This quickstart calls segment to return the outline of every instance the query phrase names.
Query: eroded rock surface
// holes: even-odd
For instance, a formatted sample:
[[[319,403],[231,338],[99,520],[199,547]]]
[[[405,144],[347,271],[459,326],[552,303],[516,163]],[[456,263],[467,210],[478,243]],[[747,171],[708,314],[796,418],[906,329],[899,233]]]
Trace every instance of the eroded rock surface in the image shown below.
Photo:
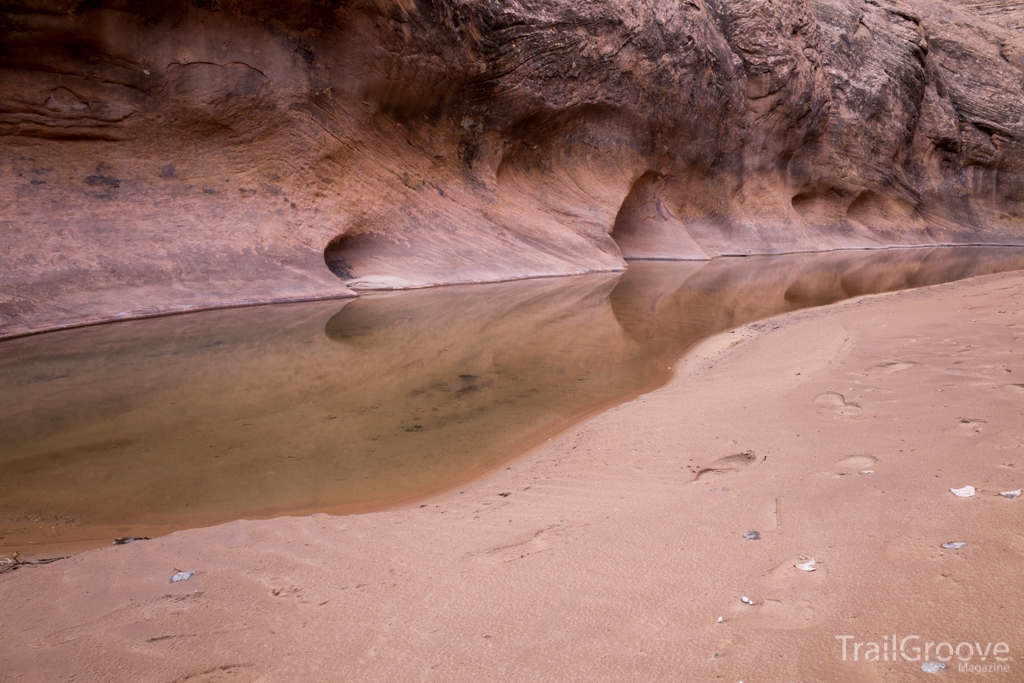
[[[270,3],[220,0],[173,2],[15,0],[0,15],[0,336],[112,317],[244,302],[346,295],[361,287],[401,287],[622,269],[625,257],[705,259],[717,255],[943,243],[1024,243],[1024,9],[1009,0],[588,0],[351,0]]]

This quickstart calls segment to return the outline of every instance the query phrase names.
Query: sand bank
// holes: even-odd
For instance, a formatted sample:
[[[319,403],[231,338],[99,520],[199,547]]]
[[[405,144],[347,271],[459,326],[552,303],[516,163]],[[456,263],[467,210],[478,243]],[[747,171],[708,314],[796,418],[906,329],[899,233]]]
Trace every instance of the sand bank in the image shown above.
[[[5,680],[233,681],[596,681],[896,681],[921,679],[921,662],[888,656],[894,636],[911,659],[930,642],[971,643],[970,665],[992,666],[997,645],[1009,671],[989,674],[994,681],[1022,679],[1024,500],[999,496],[1024,484],[1024,274],[1006,274],[907,292],[869,297],[771,319],[716,336],[691,351],[668,386],[599,415],[484,479],[418,507],[350,517],[315,516],[228,524],[86,553],[44,567],[27,567],[0,575],[0,670]],[[176,570],[197,571],[189,581],[169,583]],[[977,495],[961,499],[949,491],[969,484]],[[972,648],[991,644],[985,662]],[[795,568],[814,557],[815,572]],[[956,657],[940,675],[956,675]],[[942,549],[947,542],[967,542],[962,549]]]

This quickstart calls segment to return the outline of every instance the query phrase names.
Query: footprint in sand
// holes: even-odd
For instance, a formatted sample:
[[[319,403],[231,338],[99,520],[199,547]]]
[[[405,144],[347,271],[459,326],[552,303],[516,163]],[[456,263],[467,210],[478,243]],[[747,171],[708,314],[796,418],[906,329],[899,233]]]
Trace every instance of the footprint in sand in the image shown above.
[[[760,458],[752,451],[749,450],[744,452],[720,458],[712,462],[709,466],[701,468],[696,472],[696,477],[695,481],[703,481],[721,476],[747,468],[764,461],[767,458]]]
[[[294,586],[287,587],[279,586],[275,586],[270,589],[271,596],[279,598],[287,599],[300,604],[307,604],[308,600],[304,599],[302,593],[302,588]]]
[[[499,563],[506,563],[521,559],[549,549],[552,538],[563,535],[564,531],[559,529],[557,524],[546,529],[539,530],[527,538],[518,542],[493,548],[473,555]]]
[[[956,532],[947,530],[939,532],[931,531],[924,533],[913,531],[887,540],[882,542],[881,554],[895,566],[912,567],[921,564],[935,561],[943,551],[940,544],[955,536]]]
[[[975,418],[958,418],[956,426],[952,428],[945,430],[945,433],[957,435],[965,437],[973,437],[983,432],[984,425],[988,424],[986,420]]]
[[[869,367],[865,371],[865,375],[869,376],[878,375],[886,375],[908,369],[916,364],[912,362],[895,361],[891,361]]]
[[[757,627],[781,630],[796,630],[806,628],[812,624],[815,614],[812,604],[805,600],[783,600],[772,598],[768,598],[752,606],[738,604],[732,611],[735,615],[732,619]]]
[[[839,414],[846,415],[856,415],[861,413],[862,409],[857,403],[847,402],[842,394],[830,391],[820,394],[814,398],[814,402]]]
[[[239,681],[239,674],[245,673],[242,677],[246,680],[260,680],[264,678],[260,673],[262,666],[251,663],[233,663],[194,671],[175,680],[178,681],[194,681],[198,683],[219,683],[223,681]]]
[[[873,469],[878,461],[878,459],[870,455],[851,455],[842,458],[835,463],[839,470],[836,474],[843,476],[859,472],[865,472]]]
[[[798,564],[806,563],[811,558],[807,556],[802,557],[792,557],[783,561],[766,573],[766,582],[777,589],[805,589],[812,586],[819,586],[824,583],[828,575],[828,566],[822,562],[816,562],[814,572],[806,572],[797,568]]]

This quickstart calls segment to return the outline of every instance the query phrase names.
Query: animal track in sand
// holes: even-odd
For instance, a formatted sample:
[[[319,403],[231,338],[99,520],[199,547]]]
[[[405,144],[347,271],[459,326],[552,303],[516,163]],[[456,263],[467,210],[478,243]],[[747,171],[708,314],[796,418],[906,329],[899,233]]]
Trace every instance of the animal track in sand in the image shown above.
[[[779,630],[796,630],[806,628],[812,624],[815,614],[812,604],[805,600],[781,600],[773,598],[768,598],[753,606],[739,605],[734,611],[738,613],[738,619],[754,626]]]
[[[814,572],[801,571],[796,565],[807,562],[810,558],[809,556],[787,558],[766,573],[766,579],[769,584],[777,588],[800,589],[818,585],[824,582],[828,575],[828,568],[826,564],[821,562],[816,563]]]
[[[307,604],[310,602],[302,596],[302,588],[294,586],[284,587],[275,586],[269,591],[273,597],[289,600],[298,604]]]
[[[922,563],[935,561],[943,551],[939,544],[956,536],[956,531],[942,531],[937,535],[934,530],[923,531],[919,529],[912,529],[882,542],[881,553],[887,560],[900,566],[912,567]]]
[[[945,430],[945,433],[958,435],[966,437],[972,437],[976,436],[982,432],[983,428],[987,423],[986,420],[975,418],[957,418],[957,424],[955,427]]]
[[[748,468],[766,460],[767,456],[759,459],[753,451],[749,450],[742,453],[726,456],[713,461],[709,466],[697,469],[695,481],[706,480]]]
[[[878,462],[878,459],[870,455],[851,455],[842,458],[836,462],[836,465],[844,471],[838,473],[843,475],[872,469],[874,465]]]
[[[859,404],[851,402],[847,402],[842,394],[830,391],[820,394],[814,398],[814,402],[837,413],[844,415],[856,415],[861,413],[862,409]]]
[[[242,680],[249,681],[258,680],[263,677],[258,674],[263,672],[245,671],[256,666],[251,663],[238,663],[236,664],[227,664],[188,674],[175,680],[175,683],[187,681],[194,683],[216,683],[220,681],[238,681]],[[242,679],[239,678],[239,674],[243,674]]]
[[[534,554],[545,551],[551,547],[550,542],[551,538],[564,535],[564,530],[560,529],[558,524],[538,531],[521,541],[473,554],[478,557],[483,557],[498,563],[506,563],[521,559]]]
[[[864,374],[869,376],[876,375],[887,375],[914,367],[915,363],[907,361],[891,361],[871,366],[865,370]]]

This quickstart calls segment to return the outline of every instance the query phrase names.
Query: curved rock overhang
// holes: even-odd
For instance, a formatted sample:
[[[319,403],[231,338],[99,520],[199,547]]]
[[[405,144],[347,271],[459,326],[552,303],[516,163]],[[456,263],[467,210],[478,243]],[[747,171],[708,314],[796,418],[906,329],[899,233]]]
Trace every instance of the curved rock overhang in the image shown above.
[[[673,0],[666,2],[536,0],[336,0],[332,2],[197,0],[179,2],[14,0],[0,13],[0,336],[97,320],[222,305],[349,295],[357,288],[409,287],[622,269],[626,258],[709,258],[720,255],[930,244],[1024,244],[1024,12],[1014,3],[941,0]]]

